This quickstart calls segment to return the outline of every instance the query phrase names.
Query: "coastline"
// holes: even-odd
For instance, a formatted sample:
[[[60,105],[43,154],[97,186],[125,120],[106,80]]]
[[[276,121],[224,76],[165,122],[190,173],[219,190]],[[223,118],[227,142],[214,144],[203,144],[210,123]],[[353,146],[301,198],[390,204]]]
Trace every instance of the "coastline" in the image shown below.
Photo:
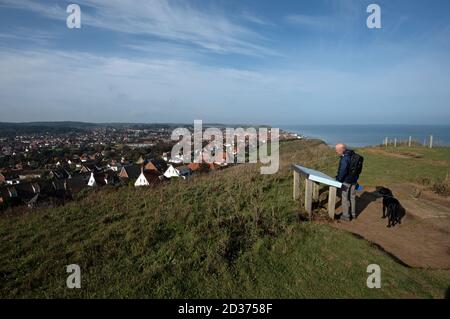
[[[381,125],[369,124],[367,125],[355,124],[349,125],[279,125],[280,129],[294,134],[298,134],[308,139],[318,139],[322,140],[328,145],[334,145],[341,142],[353,147],[367,147],[385,144],[386,137],[388,140],[388,144],[403,144],[408,142],[410,137],[413,144],[429,145],[432,138],[434,147],[450,147],[450,125]]]

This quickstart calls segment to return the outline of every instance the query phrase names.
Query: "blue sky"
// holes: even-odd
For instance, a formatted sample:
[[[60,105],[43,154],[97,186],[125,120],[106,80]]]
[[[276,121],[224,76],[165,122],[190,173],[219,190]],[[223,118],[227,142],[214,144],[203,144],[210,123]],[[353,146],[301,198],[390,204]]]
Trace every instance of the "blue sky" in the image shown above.
[[[207,122],[285,124],[367,124],[450,124],[450,0],[421,1],[403,0],[378,1],[346,0],[210,0],[175,1],[167,0],[95,0],[61,1],[0,0],[0,121],[21,121],[70,120],[100,122],[192,122],[195,118]],[[80,4],[82,29],[66,28],[66,8],[69,3]],[[374,2],[381,7],[382,29],[368,29],[366,7]]]

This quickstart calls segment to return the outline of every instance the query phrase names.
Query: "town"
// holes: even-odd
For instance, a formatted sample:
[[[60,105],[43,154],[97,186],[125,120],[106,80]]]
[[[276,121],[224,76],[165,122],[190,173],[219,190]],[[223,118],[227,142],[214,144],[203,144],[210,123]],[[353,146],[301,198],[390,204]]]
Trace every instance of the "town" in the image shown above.
[[[54,207],[75,199],[79,193],[91,188],[128,186],[143,187],[154,187],[175,178],[186,179],[191,176],[221,169],[238,164],[226,157],[225,154],[237,155],[236,146],[225,144],[229,152],[217,157],[217,153],[225,150],[212,149],[210,153],[214,155],[214,162],[203,155],[202,162],[197,160],[187,164],[182,155],[173,157],[171,150],[178,141],[171,139],[172,132],[181,125],[169,124],[100,124],[65,122],[58,123],[0,123],[0,211],[14,210],[41,206]],[[282,141],[303,138],[297,134],[281,131],[279,139]],[[248,136],[244,141],[247,151],[255,148],[256,137]],[[202,140],[202,147],[208,147],[208,140]],[[192,129],[193,125],[183,125],[187,130]],[[225,131],[225,126],[213,125]],[[204,125],[203,131],[213,126]]]

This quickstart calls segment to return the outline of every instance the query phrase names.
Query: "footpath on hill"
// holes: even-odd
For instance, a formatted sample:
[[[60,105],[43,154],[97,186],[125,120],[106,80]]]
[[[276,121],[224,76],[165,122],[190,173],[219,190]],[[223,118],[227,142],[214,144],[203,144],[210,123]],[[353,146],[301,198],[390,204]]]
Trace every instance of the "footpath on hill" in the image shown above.
[[[357,208],[358,218],[350,222],[333,222],[334,227],[348,231],[361,237],[376,245],[404,264],[411,267],[429,269],[450,269],[450,200],[425,192],[419,198],[415,198],[411,195],[415,186],[407,184],[401,184],[390,187],[407,212],[401,223],[393,228],[387,228],[387,219],[382,219],[382,199],[376,196],[370,188],[359,194],[357,201]]]

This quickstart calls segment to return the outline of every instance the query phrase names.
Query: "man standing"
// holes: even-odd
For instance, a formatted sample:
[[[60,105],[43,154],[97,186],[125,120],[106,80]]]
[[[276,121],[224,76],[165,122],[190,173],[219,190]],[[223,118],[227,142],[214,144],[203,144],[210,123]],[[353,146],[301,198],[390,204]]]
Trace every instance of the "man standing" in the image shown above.
[[[336,145],[336,151],[341,157],[339,164],[338,172],[336,178],[337,181],[343,183],[341,195],[343,212],[341,216],[340,220],[350,221],[352,218],[356,218],[356,187],[359,175],[362,168],[362,157],[357,154],[353,151],[348,149],[345,144],[340,143]]]

